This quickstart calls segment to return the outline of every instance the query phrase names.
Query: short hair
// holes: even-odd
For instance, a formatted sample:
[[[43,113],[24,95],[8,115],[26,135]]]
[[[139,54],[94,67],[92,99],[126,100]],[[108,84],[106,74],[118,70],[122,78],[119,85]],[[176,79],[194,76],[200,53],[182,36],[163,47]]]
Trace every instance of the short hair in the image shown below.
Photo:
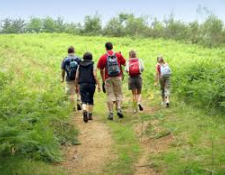
[[[68,54],[73,53],[75,53],[75,50],[73,46],[70,46],[68,49]]]
[[[132,58],[136,58],[136,52],[133,50],[132,49],[129,53],[129,57]]]
[[[105,44],[106,50],[112,50],[113,48],[113,44],[110,42],[108,42]]]
[[[93,57],[92,53],[88,52],[86,52],[83,56],[83,60],[91,61],[93,58]]]
[[[164,62],[164,60],[163,56],[159,55],[158,57],[157,55],[157,62],[162,63]]]

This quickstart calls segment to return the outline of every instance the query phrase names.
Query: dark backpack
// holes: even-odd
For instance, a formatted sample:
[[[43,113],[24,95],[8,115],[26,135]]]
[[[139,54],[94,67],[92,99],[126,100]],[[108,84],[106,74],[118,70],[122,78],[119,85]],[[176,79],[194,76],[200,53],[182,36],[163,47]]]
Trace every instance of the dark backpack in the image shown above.
[[[66,58],[69,59],[69,63],[66,67],[68,73],[68,77],[70,80],[75,79],[76,72],[78,67],[78,63],[76,57],[70,57]]]
[[[118,60],[115,54],[113,52],[113,55],[109,55],[107,52],[107,62],[106,67],[108,74],[108,76],[115,77],[113,76],[118,76],[121,72],[120,67],[118,63]]]

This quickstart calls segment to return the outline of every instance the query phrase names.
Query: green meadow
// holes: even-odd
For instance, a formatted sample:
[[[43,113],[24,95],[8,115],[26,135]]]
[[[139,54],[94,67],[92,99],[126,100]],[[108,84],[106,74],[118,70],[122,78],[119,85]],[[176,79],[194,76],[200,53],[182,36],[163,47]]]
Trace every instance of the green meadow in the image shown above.
[[[143,153],[140,138],[135,131],[135,127],[139,124],[147,122],[151,123],[141,131],[141,137],[154,140],[156,144],[164,144],[158,140],[169,134],[172,138],[165,149],[148,155],[148,163],[155,172],[163,174],[225,174],[225,64],[225,49],[221,47],[215,48],[206,48],[202,46],[181,43],[173,40],[159,39],[118,38],[79,36],[67,34],[44,34],[26,34],[0,35],[0,174],[8,175],[15,174],[19,175],[32,174],[69,174],[64,168],[54,165],[63,161],[62,145],[80,145],[78,137],[80,131],[70,122],[71,116],[71,107],[64,91],[64,86],[61,82],[61,71],[60,67],[62,59],[66,56],[68,46],[74,45],[77,55],[81,56],[87,51],[92,52],[96,63],[99,58],[105,51],[104,44],[108,41],[113,42],[115,51],[121,51],[125,58],[129,57],[128,52],[132,49],[136,50],[139,58],[143,59],[145,68],[143,75],[144,86],[143,91],[143,99],[144,107],[152,111],[134,115],[129,112],[130,104],[128,100],[124,101],[123,106],[125,110],[125,119],[121,121],[117,120],[113,122],[106,121],[107,109],[105,103],[105,97],[103,93],[99,94],[96,98],[95,114],[101,117],[100,121],[110,127],[111,131],[116,158],[106,163],[102,174],[134,174],[136,170],[135,165]],[[171,108],[165,109],[160,106],[160,100],[159,87],[153,87],[156,61],[157,55],[163,55],[173,71],[172,80]],[[124,94],[126,100],[132,96],[127,89],[127,76],[125,76],[124,85]]]

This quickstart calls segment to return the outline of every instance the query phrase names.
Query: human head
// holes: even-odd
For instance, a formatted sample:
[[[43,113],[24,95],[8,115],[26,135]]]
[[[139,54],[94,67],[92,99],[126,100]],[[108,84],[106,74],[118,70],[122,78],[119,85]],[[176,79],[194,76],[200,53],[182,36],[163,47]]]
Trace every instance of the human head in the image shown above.
[[[86,61],[92,61],[93,58],[92,53],[88,52],[86,52],[83,56],[83,60]]]
[[[111,42],[107,42],[105,45],[106,50],[109,51],[107,50],[112,50],[113,48],[113,44]]]
[[[68,49],[68,54],[74,54],[75,52],[75,50],[73,46],[70,46]]]
[[[164,63],[164,59],[163,56],[158,56],[157,58],[157,62],[160,63]]]
[[[132,49],[129,53],[129,57],[132,58],[136,58],[136,52],[133,50]]]

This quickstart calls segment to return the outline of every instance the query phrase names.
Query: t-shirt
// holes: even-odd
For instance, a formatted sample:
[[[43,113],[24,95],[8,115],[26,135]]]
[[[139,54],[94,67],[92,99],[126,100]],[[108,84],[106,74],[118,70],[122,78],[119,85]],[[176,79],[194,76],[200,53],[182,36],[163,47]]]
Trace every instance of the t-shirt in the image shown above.
[[[70,61],[73,57],[77,62],[79,64],[81,60],[80,57],[73,55],[68,55],[68,56],[64,58],[61,64],[61,69],[65,70],[66,74],[66,81],[75,81],[75,77],[73,78],[71,78],[68,76],[69,74],[67,67],[70,65]]]
[[[106,68],[107,60],[107,54],[105,54],[101,56],[98,62],[97,67],[98,68],[102,70],[105,69],[105,79],[109,78],[108,74],[107,69],[104,68]],[[126,61],[124,57],[119,53],[115,53],[116,56],[118,61],[118,65],[120,66],[121,71],[119,75],[117,76],[122,76],[122,70],[121,65],[125,65],[124,66],[126,65]],[[111,51],[106,52],[110,55],[114,55],[112,54],[115,52]]]

